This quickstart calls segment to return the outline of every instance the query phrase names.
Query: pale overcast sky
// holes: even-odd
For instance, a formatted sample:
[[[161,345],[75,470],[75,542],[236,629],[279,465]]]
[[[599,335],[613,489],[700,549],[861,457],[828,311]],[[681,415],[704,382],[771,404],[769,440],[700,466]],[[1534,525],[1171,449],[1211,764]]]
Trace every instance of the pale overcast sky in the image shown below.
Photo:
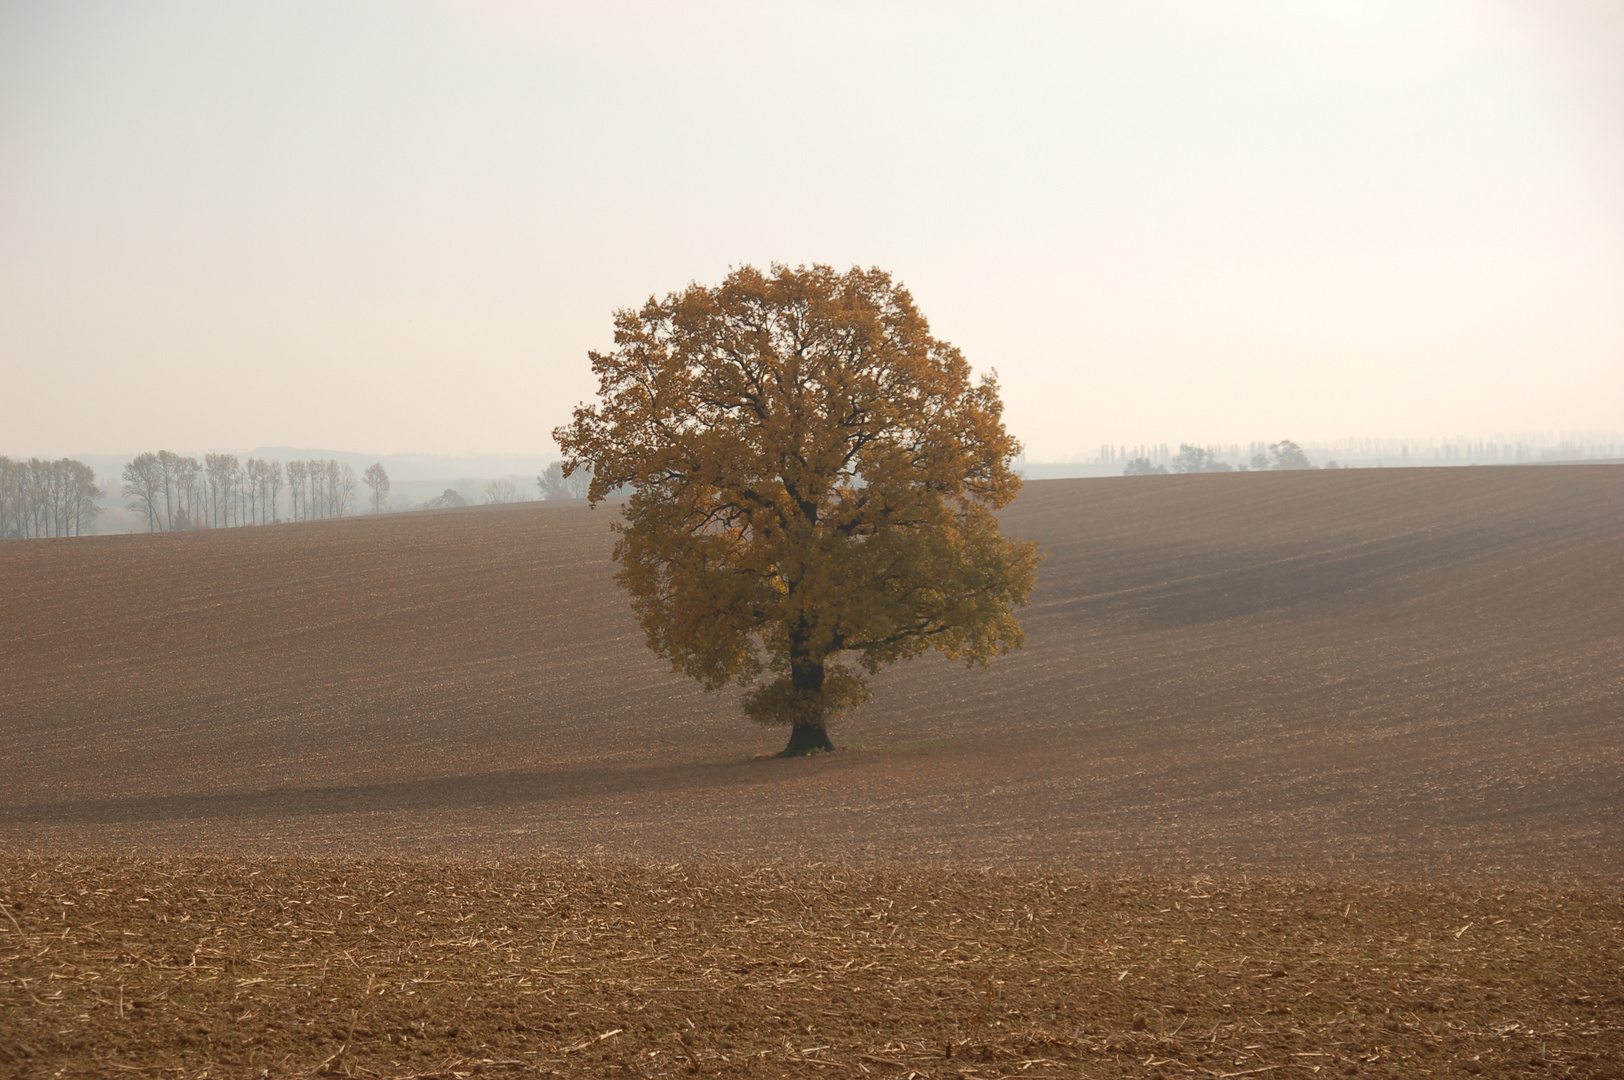
[[[610,344],[611,311],[749,261],[880,265],[909,286],[937,333],[1002,375],[1010,425],[1037,460],[1092,454],[1099,444],[1624,429],[1624,3],[1575,0],[950,3],[169,3],[12,0],[0,7],[0,452],[15,455],[293,445],[378,452],[546,451],[550,432],[592,388],[585,351]]]

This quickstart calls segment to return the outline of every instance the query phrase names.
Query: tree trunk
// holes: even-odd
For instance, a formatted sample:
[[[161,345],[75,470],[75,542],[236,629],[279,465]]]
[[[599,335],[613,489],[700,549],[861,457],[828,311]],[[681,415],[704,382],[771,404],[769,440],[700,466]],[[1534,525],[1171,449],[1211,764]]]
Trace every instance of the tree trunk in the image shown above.
[[[796,723],[793,727],[788,746],[780,755],[785,757],[800,756],[821,752],[834,752],[834,747],[827,734],[825,727],[820,723]]]
[[[824,661],[795,656],[798,643],[792,643],[792,661],[791,670],[792,684],[798,695],[816,704],[808,710],[808,714],[794,723],[790,740],[782,756],[797,756],[821,752],[832,752],[834,748],[827,735],[822,704],[822,694],[825,675]]]

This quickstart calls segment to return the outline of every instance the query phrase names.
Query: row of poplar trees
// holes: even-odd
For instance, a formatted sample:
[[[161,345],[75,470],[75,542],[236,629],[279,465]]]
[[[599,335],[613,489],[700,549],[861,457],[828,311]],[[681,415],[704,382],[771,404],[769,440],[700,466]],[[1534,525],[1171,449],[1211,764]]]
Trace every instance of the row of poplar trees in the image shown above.
[[[103,494],[89,465],[70,459],[52,461],[33,458],[23,461],[0,456],[0,538],[22,538],[76,536],[92,532],[100,509],[95,500]]]
[[[130,498],[129,509],[146,515],[149,531],[158,532],[264,524],[280,520],[281,491],[286,487],[291,518],[296,521],[340,517],[355,511],[358,481],[353,469],[334,460],[291,461],[285,465],[274,459],[249,458],[242,462],[232,454],[206,454],[202,460],[165,451],[139,454],[123,468],[123,494]],[[386,497],[388,482],[380,466],[373,466],[366,475],[376,497],[379,478]]]

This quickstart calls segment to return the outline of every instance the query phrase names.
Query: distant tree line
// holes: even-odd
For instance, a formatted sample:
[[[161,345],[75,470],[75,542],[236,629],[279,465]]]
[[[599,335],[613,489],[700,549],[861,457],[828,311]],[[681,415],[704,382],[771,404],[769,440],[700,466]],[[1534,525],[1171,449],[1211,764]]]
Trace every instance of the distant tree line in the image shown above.
[[[167,451],[141,453],[126,465],[122,474],[122,494],[130,499],[127,508],[145,517],[149,532],[166,532],[266,524],[280,521],[281,492],[287,489],[290,520],[301,521],[342,517],[355,512],[358,484],[353,468],[335,460],[281,461],[249,457],[245,462],[230,454],[205,454],[203,460]],[[362,479],[372,491],[369,508],[378,513],[387,505],[389,479],[381,464],[372,465]]]
[[[511,479],[495,479],[484,484],[479,493],[478,502],[485,505],[497,505],[523,502],[531,500],[529,494]],[[421,504],[423,509],[441,509],[468,506],[470,501],[455,488],[446,488],[440,495],[427,499]],[[543,498],[550,497],[543,486]]]
[[[95,501],[102,493],[89,466],[72,459],[49,461],[33,458],[23,461],[0,456],[0,538],[31,538],[79,536],[93,530],[100,508]]]
[[[1178,454],[1165,464],[1154,464],[1146,457],[1137,457],[1127,463],[1123,474],[1127,476],[1245,471],[1306,470],[1314,468],[1301,447],[1290,439],[1268,445],[1267,452],[1259,452],[1252,457],[1250,464],[1232,465],[1220,459],[1211,450],[1190,444],[1181,444]],[[1325,467],[1334,469],[1340,467],[1333,461]]]
[[[282,461],[209,452],[200,458],[163,450],[139,454],[123,467],[118,490],[99,488],[92,468],[72,459],[15,461],[0,455],[0,538],[74,536],[93,532],[102,497],[122,495],[150,532],[173,532],[345,517],[356,512],[360,484],[366,487],[365,508],[374,514],[388,510],[391,482],[382,463],[374,463],[358,478],[351,466],[332,460]],[[536,478],[542,499],[585,498],[591,479],[588,467],[564,477],[561,462],[554,462]],[[511,479],[496,479],[483,485],[479,501],[488,504],[515,503],[530,497]],[[469,501],[453,487],[421,504],[426,510],[467,505]]]

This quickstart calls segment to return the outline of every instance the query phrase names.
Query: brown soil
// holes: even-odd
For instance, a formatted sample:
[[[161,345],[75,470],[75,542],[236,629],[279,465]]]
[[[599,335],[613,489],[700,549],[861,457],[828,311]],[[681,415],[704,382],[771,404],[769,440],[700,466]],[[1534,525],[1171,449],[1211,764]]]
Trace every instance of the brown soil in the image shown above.
[[[786,736],[748,724],[730,693],[706,695],[650,657],[611,578],[609,511],[531,505],[207,533],[0,543],[0,896],[0,1075],[100,1075],[183,1066],[215,1076],[335,1069],[395,1075],[533,1070],[862,1075],[1354,1075],[1620,1075],[1624,764],[1624,467],[1578,466],[1177,477],[1032,483],[1005,519],[1045,545],[1025,651],[979,671],[919,660],[884,674],[873,705],[833,735],[845,751],[815,759],[763,760]]]
[[[1010,530],[1042,539],[1048,555],[1026,624],[1028,648],[981,671],[923,659],[888,671],[871,706],[833,735],[856,750],[813,761],[753,761],[782,747],[786,733],[748,723],[731,693],[706,694],[653,659],[610,579],[610,510],[527,506],[165,536],[129,536],[0,544],[0,725],[19,752],[0,756],[0,833],[11,845],[56,850],[529,855],[578,853],[772,859],[1064,859],[1071,865],[1288,873],[1619,877],[1624,859],[1624,467],[1577,466],[1227,475],[1033,483],[1006,515]]]
[[[27,1076],[186,1075],[567,1076],[1212,1077],[1616,1076],[1624,1045],[1623,906],[1616,895],[1509,888],[1492,893],[1441,888],[1063,876],[944,868],[912,873],[841,866],[782,868],[619,866],[542,862],[515,866],[293,860],[4,864],[0,895],[12,915],[0,988],[0,1067]]]

